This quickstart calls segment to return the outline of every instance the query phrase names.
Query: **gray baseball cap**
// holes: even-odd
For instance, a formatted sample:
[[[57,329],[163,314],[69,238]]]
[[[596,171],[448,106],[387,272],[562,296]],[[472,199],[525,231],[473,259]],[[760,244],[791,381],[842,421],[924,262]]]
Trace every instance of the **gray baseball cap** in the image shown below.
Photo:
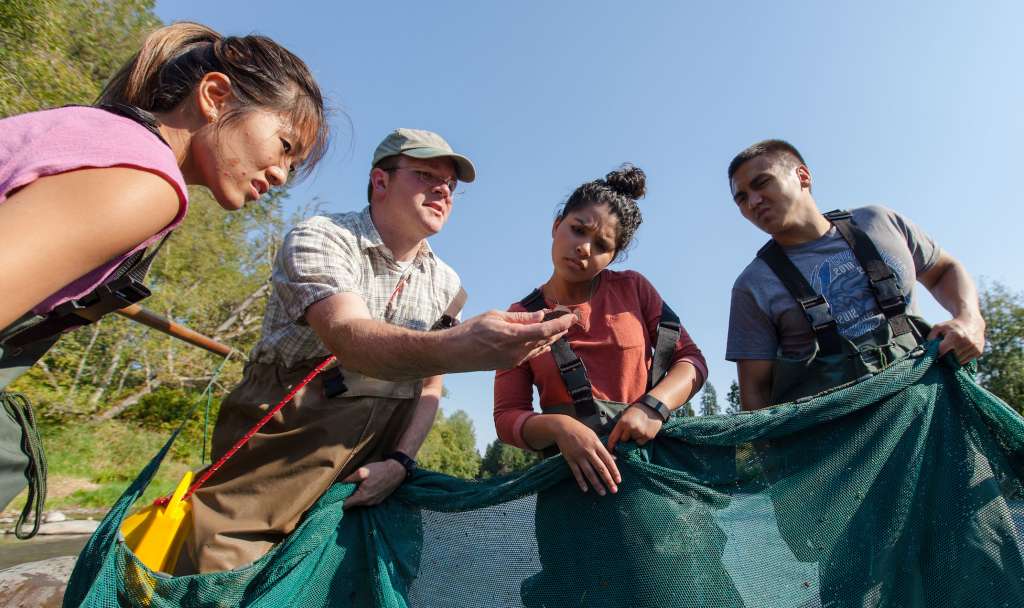
[[[431,131],[403,128],[399,128],[390,133],[378,146],[374,153],[372,164],[374,166],[384,158],[400,154],[415,158],[425,159],[441,157],[451,158],[455,165],[456,171],[456,176],[459,181],[468,183],[475,180],[475,169],[471,161],[465,156],[455,153],[447,142],[439,135]]]

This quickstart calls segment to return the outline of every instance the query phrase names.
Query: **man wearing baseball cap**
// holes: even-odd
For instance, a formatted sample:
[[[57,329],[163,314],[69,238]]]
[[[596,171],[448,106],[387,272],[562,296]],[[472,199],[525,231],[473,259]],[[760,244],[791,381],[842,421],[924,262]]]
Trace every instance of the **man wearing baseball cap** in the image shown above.
[[[367,194],[369,205],[361,211],[318,216],[303,221],[287,234],[275,261],[261,338],[251,354],[241,383],[224,399],[214,432],[212,457],[217,458],[331,353],[338,362],[307,385],[193,495],[193,532],[183,549],[176,573],[206,572],[238,568],[262,556],[295,528],[303,513],[337,480],[360,484],[345,504],[346,508],[379,503],[394,491],[415,467],[415,457],[434,420],[440,398],[443,373],[508,368],[547,350],[568,328],[572,319],[541,320],[542,315],[491,311],[459,324],[456,320],[466,297],[457,274],[433,252],[426,239],[442,229],[450,214],[457,184],[475,180],[475,166],[435,132],[399,128],[385,137],[374,153]]]

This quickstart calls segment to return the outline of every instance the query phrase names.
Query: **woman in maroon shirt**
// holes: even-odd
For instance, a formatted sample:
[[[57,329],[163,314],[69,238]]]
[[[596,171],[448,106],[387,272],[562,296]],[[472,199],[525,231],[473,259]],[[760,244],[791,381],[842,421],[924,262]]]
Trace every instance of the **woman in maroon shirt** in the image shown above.
[[[550,351],[512,369],[497,372],[495,382],[495,423],[500,440],[523,448],[561,453],[582,492],[562,482],[537,493],[534,527],[542,571],[522,581],[522,602],[527,607],[580,605],[597,606],[742,606],[742,602],[720,560],[726,540],[704,499],[660,486],[657,479],[633,473],[624,484],[613,454],[618,442],[632,441],[643,446],[658,434],[671,413],[698,392],[707,375],[706,363],[698,348],[646,278],[634,271],[617,272],[606,269],[628,246],[642,219],[636,202],[645,192],[645,175],[640,169],[627,165],[601,179],[583,184],[572,193],[553,224],[552,275],[541,287],[510,310],[548,309],[576,315],[578,322]],[[535,384],[540,394],[541,413],[533,412],[532,391]],[[679,570],[700,574],[680,581]],[[607,445],[598,436],[608,432]]]
[[[617,442],[633,440],[642,446],[659,432],[667,414],[684,404],[699,390],[707,376],[706,360],[681,325],[667,374],[649,389],[648,376],[663,306],[662,298],[644,276],[634,271],[617,272],[606,269],[629,245],[642,219],[636,200],[646,194],[645,174],[637,167],[626,165],[603,178],[582,185],[575,190],[556,217],[552,230],[552,275],[539,289],[545,307],[573,313],[579,319],[564,338],[585,366],[596,401],[633,405],[625,408],[610,432],[607,446],[600,441],[598,433],[575,416],[561,412],[573,401],[559,373],[555,358],[550,351],[512,369],[497,371],[494,388],[495,400],[494,416],[499,439],[525,449],[542,450],[557,445],[583,492],[592,487],[600,494],[616,491],[621,478],[611,454]],[[536,384],[540,394],[541,413],[533,412],[531,391]],[[527,310],[522,301],[509,308],[514,311]]]

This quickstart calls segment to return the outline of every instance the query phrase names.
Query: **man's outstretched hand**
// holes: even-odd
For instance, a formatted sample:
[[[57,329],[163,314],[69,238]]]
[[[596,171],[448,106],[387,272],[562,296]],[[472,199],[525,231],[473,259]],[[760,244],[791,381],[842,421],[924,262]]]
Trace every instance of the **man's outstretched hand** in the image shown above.
[[[472,318],[450,330],[453,334],[453,344],[458,355],[456,361],[465,362],[465,369],[457,371],[508,369],[549,350],[552,344],[566,333],[574,322],[574,317],[569,314],[543,322],[544,312],[505,312],[493,310]]]

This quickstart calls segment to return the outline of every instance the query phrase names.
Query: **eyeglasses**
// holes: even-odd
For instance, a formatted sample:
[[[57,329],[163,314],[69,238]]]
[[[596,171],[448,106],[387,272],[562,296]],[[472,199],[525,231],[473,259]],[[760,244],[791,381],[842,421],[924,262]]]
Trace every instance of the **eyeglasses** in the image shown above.
[[[441,178],[427,171],[406,167],[395,167],[386,170],[391,171],[403,170],[413,173],[421,183],[431,188],[437,187],[441,185],[447,185],[450,195],[455,196],[455,190],[458,185],[457,179],[453,178]]]

